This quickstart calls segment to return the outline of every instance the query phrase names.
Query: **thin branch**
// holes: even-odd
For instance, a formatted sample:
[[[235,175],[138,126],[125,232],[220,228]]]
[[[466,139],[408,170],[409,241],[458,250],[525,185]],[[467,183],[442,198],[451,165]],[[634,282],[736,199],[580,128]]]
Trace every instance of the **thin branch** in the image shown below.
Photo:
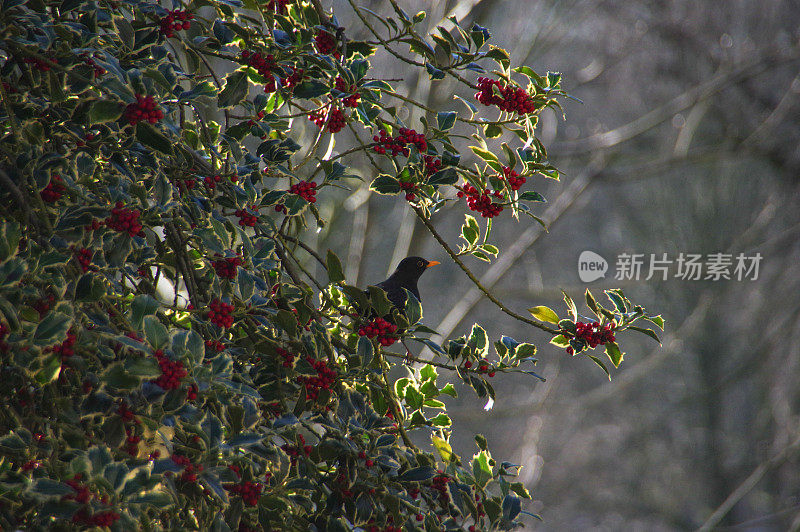
[[[327,270],[327,264],[315,250],[307,245],[303,241],[287,235],[283,232],[279,232],[281,238],[299,246],[309,253],[311,255]]]
[[[531,226],[506,250],[497,259],[481,278],[482,285],[491,289],[514,264],[538,239],[543,232],[540,226]],[[598,160],[572,181],[568,189],[560,195],[546,211],[542,216],[549,221],[551,225],[577,200],[595,177],[601,173],[603,162]],[[481,297],[481,290],[472,287],[454,306],[435,328],[444,337],[449,335]]]
[[[378,39],[386,51],[398,59],[408,64],[427,69],[426,64],[408,58],[397,52],[389,46],[387,41],[381,37],[377,31],[363,15],[361,11],[355,4],[353,0],[347,0],[357,15],[374,36]],[[451,71],[449,67],[441,66],[439,69],[470,87],[478,91],[478,87],[461,76]]]
[[[736,504],[752,490],[769,470],[792,458],[794,452],[800,448],[800,435],[789,444],[767,461],[762,463],[754,469],[751,473],[723,502],[708,518],[698,530],[698,532],[706,532],[712,530],[730,511]]]
[[[444,240],[439,234],[430,222],[424,215],[420,208],[414,206],[414,211],[429,231],[456,263],[466,274],[477,288],[491,301],[506,314],[518,320],[533,326],[554,335],[560,334],[560,330],[549,327],[540,322],[532,320],[513,311],[508,308],[485,288],[481,283]]]

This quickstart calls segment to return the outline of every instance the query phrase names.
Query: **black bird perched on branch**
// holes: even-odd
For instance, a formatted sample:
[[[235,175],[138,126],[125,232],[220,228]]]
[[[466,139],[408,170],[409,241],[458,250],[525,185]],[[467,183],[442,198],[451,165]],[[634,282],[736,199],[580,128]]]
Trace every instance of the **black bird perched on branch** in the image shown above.
[[[421,299],[417,284],[420,277],[429,267],[439,264],[439,261],[429,261],[420,257],[412,256],[404,259],[400,262],[392,275],[384,281],[375,285],[387,292],[387,297],[397,309],[403,312],[405,306],[406,296],[404,289],[409,290],[420,302]]]

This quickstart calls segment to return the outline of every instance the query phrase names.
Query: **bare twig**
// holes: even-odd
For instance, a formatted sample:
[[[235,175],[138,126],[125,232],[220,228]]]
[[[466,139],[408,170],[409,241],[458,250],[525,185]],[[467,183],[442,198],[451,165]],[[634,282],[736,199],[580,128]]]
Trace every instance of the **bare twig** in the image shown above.
[[[491,293],[487,290],[438,233],[419,207],[414,207],[414,211],[429,231],[456,263],[467,275],[476,287],[491,301],[506,314],[518,320],[533,326],[554,335],[560,334],[559,330],[548,326],[540,322],[532,320],[513,311],[508,308]]]

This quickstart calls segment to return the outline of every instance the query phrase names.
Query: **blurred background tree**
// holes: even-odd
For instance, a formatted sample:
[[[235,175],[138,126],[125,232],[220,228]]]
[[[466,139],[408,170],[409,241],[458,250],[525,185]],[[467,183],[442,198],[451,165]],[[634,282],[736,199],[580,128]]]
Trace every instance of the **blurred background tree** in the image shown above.
[[[537,184],[550,201],[543,217],[551,233],[526,224],[497,223],[492,233],[503,253],[492,265],[472,264],[505,301],[517,306],[540,302],[559,307],[557,286],[575,294],[584,288],[577,275],[577,257],[583,249],[597,252],[611,263],[608,277],[591,284],[592,290],[617,286],[646,307],[656,302],[670,326],[662,348],[652,350],[646,339],[628,347],[628,362],[609,383],[598,379],[596,369],[572,359],[552,345],[540,351],[546,382],[533,389],[525,378],[507,378],[497,385],[502,400],[490,411],[477,413],[468,400],[450,412],[464,431],[454,434],[455,449],[466,449],[471,431],[484,432],[500,455],[516,457],[545,519],[541,530],[675,530],[717,526],[721,529],[797,530],[800,526],[800,496],[798,420],[800,372],[798,242],[798,171],[800,167],[800,10],[795,2],[603,2],[503,0],[401,1],[409,11],[426,10],[431,30],[449,15],[494,29],[493,39],[511,52],[514,60],[539,70],[562,69],[567,90],[585,103],[568,102],[565,119],[550,110],[541,117],[541,134],[551,158],[567,177],[560,182]],[[319,237],[321,245],[348,255],[346,278],[355,284],[380,280],[404,255],[433,253],[437,245],[405,205],[360,191],[350,193],[345,209]],[[614,261],[620,253],[666,254],[674,261],[680,253],[760,253],[763,257],[757,281],[715,281],[662,280],[614,281]],[[426,322],[446,336],[476,320],[513,334],[502,314],[489,319],[489,304],[474,287],[447,283],[459,275],[453,264],[434,281],[448,288],[426,298]],[[438,109],[454,97],[447,80],[434,83],[383,53],[373,60],[395,70],[412,97]],[[340,20],[353,36],[370,36],[359,20]],[[461,214],[454,208],[446,236],[454,240]],[[358,3],[381,13],[388,7],[381,1]],[[349,0],[331,2],[340,14]]]

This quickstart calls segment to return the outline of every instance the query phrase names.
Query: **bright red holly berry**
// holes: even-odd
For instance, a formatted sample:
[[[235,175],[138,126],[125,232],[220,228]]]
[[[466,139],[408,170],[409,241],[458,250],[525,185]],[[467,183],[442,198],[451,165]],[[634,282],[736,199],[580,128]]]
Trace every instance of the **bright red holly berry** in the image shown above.
[[[502,205],[493,203],[488,189],[481,192],[469,183],[465,183],[456,195],[461,198],[465,197],[468,205],[471,210],[478,212],[485,218],[492,218],[500,214],[503,209]]]
[[[159,20],[160,32],[167,37],[170,38],[174,36],[175,32],[190,29],[191,25],[191,21],[194,17],[194,15],[184,10],[171,10]]]
[[[390,136],[385,130],[381,129],[378,135],[373,136],[373,140],[378,144],[372,148],[376,153],[383,154],[390,152],[392,156],[402,155],[407,157],[410,153],[408,145],[414,145],[420,153],[424,153],[427,149],[427,141],[424,135],[415,131],[414,129],[404,128],[400,128],[396,137]]]
[[[258,221],[258,217],[257,214],[252,214],[246,209],[240,209],[236,211],[233,214],[239,218],[239,225],[243,227],[254,227]],[[251,206],[250,209],[257,212],[254,206]]]
[[[536,109],[535,103],[532,98],[523,88],[507,84],[503,81],[480,77],[478,81],[479,92],[475,94],[475,98],[481,103],[487,106],[495,105],[503,111],[512,112],[516,112],[519,114],[528,114],[534,112]]]
[[[111,211],[111,215],[105,220],[105,224],[110,228],[119,232],[129,234],[131,237],[140,235],[143,227],[139,220],[141,213],[138,209],[131,209],[124,207],[122,202],[117,202]]]
[[[64,194],[66,192],[66,188],[61,177],[57,174],[53,174],[49,183],[40,193],[42,200],[47,203],[53,203],[59,200]]]
[[[231,280],[236,278],[237,268],[243,264],[243,260],[239,256],[229,257],[223,257],[219,254],[216,254],[216,259],[212,261],[212,266],[219,277]]]
[[[317,199],[316,194],[317,182],[300,181],[299,183],[291,186],[289,192],[298,195],[310,203],[315,203]]]
[[[180,360],[173,361],[168,358],[161,349],[157,349],[154,353],[159,365],[162,374],[153,382],[165,390],[171,390],[179,388],[182,379],[188,375],[188,372]]]
[[[233,324],[233,317],[231,314],[234,308],[233,305],[225,303],[218,299],[214,299],[209,304],[209,310],[206,317],[213,323],[222,328],[230,328]]]
[[[366,336],[369,338],[373,338],[377,337],[379,342],[383,346],[388,347],[397,341],[395,334],[397,330],[397,326],[380,317],[378,317],[362,327],[358,331],[359,336]]]
[[[314,38],[316,47],[319,53],[325,55],[333,54],[336,50],[336,40],[333,35],[324,30],[318,30]]]
[[[146,95],[136,94],[136,102],[130,103],[126,108],[124,116],[130,125],[134,125],[141,121],[146,121],[153,124],[164,117],[163,111],[157,108],[157,104],[152,96]]]

